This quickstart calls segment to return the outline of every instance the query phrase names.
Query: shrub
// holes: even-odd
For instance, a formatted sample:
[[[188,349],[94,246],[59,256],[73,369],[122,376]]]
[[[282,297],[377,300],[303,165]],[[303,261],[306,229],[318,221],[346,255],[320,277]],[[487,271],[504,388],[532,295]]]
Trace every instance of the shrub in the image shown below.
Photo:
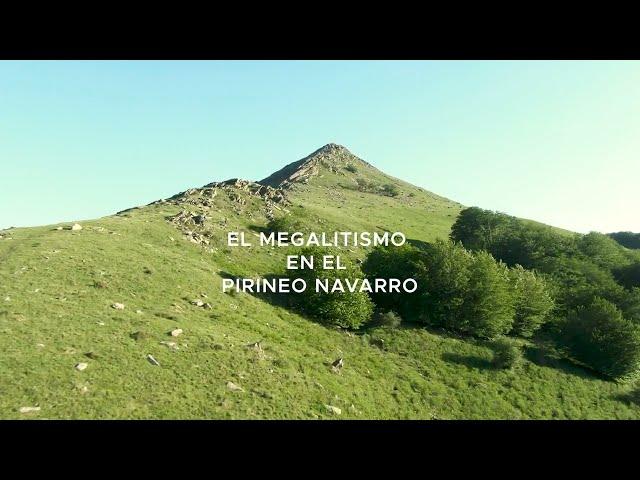
[[[400,316],[393,311],[390,310],[383,313],[379,311],[374,317],[374,321],[376,326],[380,326],[392,328],[398,328],[401,324],[402,320]]]
[[[493,356],[493,360],[492,362],[495,368],[502,369],[512,369],[520,363],[522,359],[522,352],[521,348],[515,340],[504,337],[500,337],[492,342]]]
[[[537,275],[532,271],[526,270],[518,264],[517,266],[511,269],[509,273],[513,295],[515,313],[514,318],[512,333],[525,337],[531,337],[545,322],[554,306],[554,302],[551,296],[547,285],[543,278]]]
[[[368,192],[373,192],[377,191],[377,185],[373,182],[363,178],[356,178],[357,189],[361,191]]]
[[[315,247],[309,247],[300,250],[298,255],[314,256],[314,269],[302,269],[297,276],[304,279],[307,283],[307,287],[305,291],[299,294],[293,294],[293,302],[300,310],[324,324],[348,328],[356,329],[369,321],[373,312],[373,303],[367,294],[363,292],[343,292],[327,293],[315,290],[316,278],[328,279],[330,286],[336,278],[348,278],[352,280],[361,277],[361,272],[351,265],[345,270],[323,270],[320,261],[323,255],[339,255],[340,251],[336,249],[326,249]]]
[[[395,196],[399,195],[400,192],[397,186],[393,184],[384,184],[382,188],[383,193],[389,196],[395,197]]]
[[[344,168],[348,171],[352,173],[356,173],[358,171],[357,167],[353,164],[349,164]]]
[[[581,307],[571,312],[566,321],[563,331],[563,342],[573,358],[606,375],[617,379],[631,376],[635,374],[640,366],[640,328],[624,318],[618,308],[610,302],[601,298],[596,298],[587,306]]]

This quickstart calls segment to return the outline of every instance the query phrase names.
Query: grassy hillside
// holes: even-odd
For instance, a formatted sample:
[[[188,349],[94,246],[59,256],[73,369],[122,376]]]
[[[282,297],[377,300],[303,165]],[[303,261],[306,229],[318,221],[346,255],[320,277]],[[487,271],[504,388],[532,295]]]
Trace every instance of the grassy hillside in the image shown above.
[[[411,327],[394,330],[379,328],[360,333],[329,329],[266,300],[248,293],[222,294],[220,286],[223,275],[253,277],[281,271],[287,249],[263,247],[227,248],[226,231],[241,230],[256,234],[271,218],[288,215],[315,231],[347,231],[400,230],[419,242],[447,236],[461,205],[386,175],[337,146],[329,145],[283,173],[263,181],[273,189],[243,181],[214,184],[108,217],[82,223],[82,230],[56,229],[57,225],[4,231],[0,240],[0,418],[592,418],[640,418],[633,385],[621,385],[594,377],[590,372],[548,357],[530,345],[525,362],[515,371],[496,371],[490,366],[491,352],[485,343]],[[338,357],[344,358],[344,368],[336,373],[330,365]],[[367,253],[362,249],[343,252],[351,260]],[[20,413],[20,407],[41,407],[38,411]],[[178,328],[184,332],[175,338],[168,333]],[[381,188],[393,184],[392,196]],[[115,303],[125,304],[123,311],[112,308]],[[75,369],[78,363],[87,363],[86,370]],[[159,366],[147,360],[151,354]]]

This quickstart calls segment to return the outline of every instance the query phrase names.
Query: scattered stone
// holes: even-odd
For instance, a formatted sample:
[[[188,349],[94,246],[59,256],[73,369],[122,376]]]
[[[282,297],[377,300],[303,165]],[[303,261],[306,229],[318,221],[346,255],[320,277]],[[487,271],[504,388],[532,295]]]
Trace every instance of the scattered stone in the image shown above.
[[[83,227],[80,224],[76,223],[72,225],[71,228],[72,231],[77,231],[82,230]]]
[[[334,406],[326,404],[324,405],[328,412],[334,415],[341,415],[342,411],[339,407]]]
[[[164,345],[173,350],[179,350],[179,347],[176,342],[167,341],[163,341],[159,343],[163,345]]]
[[[88,366],[88,364],[82,362],[75,365],[76,370],[81,371],[85,370]]]
[[[44,345],[45,344],[39,343],[35,345],[39,348],[43,348],[46,346]]]
[[[57,226],[55,230],[59,230],[57,231],[63,230],[63,227],[61,226]]]
[[[173,337],[177,337],[183,333],[183,330],[179,328],[176,328],[170,332],[170,335]]]
[[[160,366],[160,363],[150,354],[147,355],[147,359],[152,365],[156,366]]]
[[[203,293],[201,293],[200,296],[204,298],[208,298],[207,294]]]
[[[100,321],[96,323],[98,324],[96,325],[103,326],[106,324],[104,322]]]
[[[337,358],[332,364],[332,368],[336,371],[338,371],[342,369],[344,365],[343,358]]]
[[[113,305],[112,303],[112,308],[113,308],[117,310],[123,310],[125,309],[125,305],[121,303],[114,303]]]
[[[212,309],[212,305],[209,303],[204,303],[203,308],[206,309]]]
[[[243,388],[230,381],[228,381],[226,385],[227,389],[234,392],[240,392],[244,391]]]
[[[196,299],[191,301],[192,304],[198,307],[202,307],[204,306],[204,302],[203,301],[199,299]]]
[[[42,409],[38,406],[34,407],[21,407],[19,410],[19,412],[24,414],[25,413],[37,412],[41,410]]]
[[[99,355],[92,351],[88,352],[87,351],[84,355],[88,358],[93,359],[95,360],[99,358]]]
[[[143,312],[143,311],[139,309],[134,312],[137,314],[142,314]]]

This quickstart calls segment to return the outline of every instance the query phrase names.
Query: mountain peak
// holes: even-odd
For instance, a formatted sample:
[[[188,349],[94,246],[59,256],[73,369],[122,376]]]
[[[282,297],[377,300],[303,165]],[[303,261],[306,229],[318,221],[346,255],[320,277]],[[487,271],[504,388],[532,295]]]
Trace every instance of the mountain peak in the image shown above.
[[[330,154],[343,153],[351,153],[347,148],[341,145],[334,143],[328,143],[317,150],[313,153],[326,153]]]
[[[293,183],[306,183],[310,177],[318,175],[321,168],[328,169],[334,173],[338,170],[352,164],[361,163],[370,167],[368,163],[353,154],[344,146],[334,143],[328,143],[300,160],[289,164],[259,182],[259,183],[275,187],[285,187],[289,186]]]

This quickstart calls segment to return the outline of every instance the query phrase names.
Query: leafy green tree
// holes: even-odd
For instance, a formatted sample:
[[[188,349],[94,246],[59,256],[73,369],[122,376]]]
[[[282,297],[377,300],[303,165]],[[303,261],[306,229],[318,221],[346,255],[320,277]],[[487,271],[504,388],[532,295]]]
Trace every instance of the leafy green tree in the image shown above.
[[[362,273],[355,267],[346,265],[348,270],[322,269],[322,255],[339,255],[341,250],[315,247],[308,247],[300,250],[298,254],[308,257],[314,256],[314,269],[307,268],[299,270],[296,277],[304,279],[307,283],[307,288],[303,293],[293,294],[293,302],[301,311],[325,324],[346,328],[357,329],[369,321],[373,313],[373,304],[366,292],[351,292],[347,290],[340,292],[326,293],[322,290],[316,291],[316,279],[327,279],[330,289],[336,279],[348,278],[352,281],[358,278],[362,278]]]
[[[473,261],[473,256],[459,244],[446,241],[439,240],[428,245],[424,254],[424,264],[426,268],[425,282],[420,283],[423,293],[421,300],[422,310],[418,319],[433,326],[438,326],[456,330],[465,324],[462,308],[466,298]]]
[[[490,252],[496,238],[507,229],[512,222],[512,217],[503,214],[481,209],[477,207],[469,207],[460,212],[452,228],[450,236],[451,240],[455,242],[461,242],[465,248],[472,250],[486,250]]]
[[[625,319],[620,311],[613,303],[601,298],[596,298],[588,305],[577,309],[571,312],[566,321],[563,331],[563,337],[564,343],[573,358],[608,376],[616,379],[635,375],[640,367],[640,327]]]
[[[624,288],[616,282],[611,273],[595,264],[590,260],[579,257],[562,256],[562,257],[551,257],[540,262],[540,271],[549,275],[554,283],[555,299],[560,311],[566,314],[571,310],[583,305],[590,304],[596,296],[602,297],[618,305],[624,300],[625,296]]]
[[[453,318],[457,320],[456,329],[479,337],[492,338],[507,333],[512,329],[514,317],[513,297],[509,279],[508,269],[504,264],[496,262],[489,253],[480,251],[475,253],[469,266],[469,274],[460,315]]]
[[[545,280],[534,272],[526,269],[517,264],[509,273],[514,303],[515,313],[512,333],[525,337],[531,337],[545,322],[554,306],[554,302]]]
[[[402,294],[383,292],[372,292],[370,296],[378,308],[384,311],[391,310],[400,314],[402,318],[411,321],[419,321],[420,313],[423,309],[424,285],[428,282],[426,267],[424,263],[424,256],[416,247],[406,244],[400,247],[388,246],[378,246],[370,251],[361,267],[366,277],[373,281],[376,278],[396,278],[402,281],[408,278],[413,278],[418,282],[419,290],[411,294]]]
[[[614,240],[608,236],[597,232],[591,232],[581,236],[577,242],[577,246],[581,253],[597,265],[609,271],[622,267],[629,262],[624,254],[624,249]]]
[[[621,245],[627,248],[632,249],[640,249],[640,233],[635,233],[627,231],[625,232],[618,232],[607,234],[612,238]]]
[[[614,275],[617,281],[625,287],[625,288],[630,289],[637,287],[640,287],[640,261],[631,264],[620,267],[614,270]]]

